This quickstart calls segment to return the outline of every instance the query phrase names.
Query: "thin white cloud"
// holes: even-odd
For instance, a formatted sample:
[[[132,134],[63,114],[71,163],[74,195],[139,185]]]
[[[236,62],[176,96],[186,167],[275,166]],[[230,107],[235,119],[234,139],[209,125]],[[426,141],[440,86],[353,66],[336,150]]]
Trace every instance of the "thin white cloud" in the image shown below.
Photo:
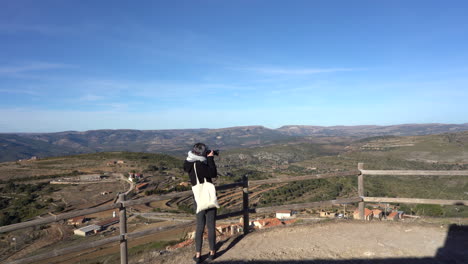
[[[54,37],[55,36],[68,36],[86,34],[93,33],[97,31],[102,31],[106,29],[103,25],[90,23],[72,24],[65,25],[49,24],[20,24],[4,23],[0,25],[0,33],[7,34],[37,34]]]
[[[163,81],[156,80],[152,81],[144,81],[101,79],[94,79],[96,80],[75,81],[67,87],[75,87],[75,89],[87,89],[89,92],[81,98],[84,100],[88,99],[92,99],[95,97],[89,95],[103,96],[103,94],[107,94],[106,97],[112,96],[116,97],[123,96],[131,96],[147,98],[156,98],[160,99],[169,98],[180,98],[180,94],[216,94],[223,93],[227,91],[241,91],[250,90],[254,89],[246,85],[233,85],[215,82],[197,82]]]
[[[23,32],[31,32],[48,35],[53,34],[60,32],[64,32],[65,28],[56,26],[48,25],[38,25],[16,24],[0,24],[0,32],[12,33]]]
[[[71,68],[76,67],[72,65],[58,63],[38,62],[32,62],[34,63],[30,63],[18,66],[4,66],[0,67],[0,75],[12,75],[25,73],[32,72],[50,70],[60,69]]]
[[[87,94],[83,96],[79,99],[82,101],[97,101],[102,100],[106,97],[102,96],[101,96],[93,94]]]
[[[270,67],[247,67],[245,68],[241,68],[240,70],[248,71],[258,73],[264,74],[287,75],[310,75],[324,73],[344,72],[364,70],[360,68],[292,68]]]
[[[35,91],[23,89],[0,89],[0,93],[15,94],[35,95],[39,95],[39,93]]]

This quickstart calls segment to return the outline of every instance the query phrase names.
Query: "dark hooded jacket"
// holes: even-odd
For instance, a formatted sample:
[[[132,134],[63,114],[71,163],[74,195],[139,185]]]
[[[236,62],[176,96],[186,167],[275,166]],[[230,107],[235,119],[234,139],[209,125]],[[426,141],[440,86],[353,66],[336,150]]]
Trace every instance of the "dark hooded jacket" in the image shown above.
[[[197,184],[194,167],[194,162],[196,167],[199,182],[204,184],[204,179],[208,180],[207,181],[212,183],[212,178],[216,178],[217,176],[217,171],[216,166],[214,161],[214,157],[210,156],[209,158],[208,156],[206,162],[197,161],[193,162],[188,162],[190,161],[185,160],[184,165],[184,171],[188,173],[192,186],[195,186]]]

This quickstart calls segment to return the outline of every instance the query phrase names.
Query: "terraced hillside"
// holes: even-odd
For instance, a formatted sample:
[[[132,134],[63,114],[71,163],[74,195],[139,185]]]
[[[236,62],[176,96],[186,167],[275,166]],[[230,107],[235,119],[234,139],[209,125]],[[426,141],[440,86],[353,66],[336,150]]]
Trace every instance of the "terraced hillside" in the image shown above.
[[[28,220],[40,215],[53,214],[112,202],[118,192],[127,191],[130,185],[123,177],[129,173],[143,173],[146,189],[130,192],[129,199],[190,189],[182,184],[189,179],[182,170],[182,158],[159,154],[123,152],[102,152],[97,153],[12,162],[0,163],[1,188],[0,205],[0,221],[2,225]],[[313,139],[302,138],[255,148],[249,147],[222,151],[216,159],[220,176],[216,183],[220,185],[240,180],[246,173],[251,181],[264,179],[290,177],[351,170],[355,170],[358,162],[364,162],[367,169],[468,170],[468,132],[448,134],[400,137],[388,136],[360,139],[355,141],[341,140],[329,142],[330,138]],[[251,186],[250,190],[251,207],[259,207],[316,201],[355,196],[357,192],[357,177],[350,176],[270,185]],[[380,196],[414,198],[459,199],[468,200],[468,180],[462,177],[404,177],[366,176],[365,183],[366,196]],[[151,215],[163,223],[170,222],[174,215],[183,213],[186,218],[193,212],[191,196],[171,201],[162,201],[135,207],[132,212],[135,227],[153,223],[142,215]],[[464,218],[468,217],[468,209],[457,206],[408,205],[398,205],[408,214]],[[87,184],[50,185],[49,181],[64,178],[78,178],[85,174],[91,174],[117,178],[115,183]],[[236,210],[240,207],[241,193],[238,189],[219,193],[221,208],[220,213]],[[45,240],[40,235],[55,233],[47,228],[22,237],[24,246]],[[12,237],[4,236],[0,242],[6,256],[15,250],[9,242]],[[112,211],[104,214],[91,216],[97,221],[110,216]],[[180,230],[176,237],[180,238],[186,230]],[[49,244],[47,248],[54,248],[56,244]],[[76,239],[71,238],[70,243],[77,243]],[[341,208],[329,208],[336,211]],[[353,210],[352,205],[347,210]],[[71,232],[69,227],[65,232]]]

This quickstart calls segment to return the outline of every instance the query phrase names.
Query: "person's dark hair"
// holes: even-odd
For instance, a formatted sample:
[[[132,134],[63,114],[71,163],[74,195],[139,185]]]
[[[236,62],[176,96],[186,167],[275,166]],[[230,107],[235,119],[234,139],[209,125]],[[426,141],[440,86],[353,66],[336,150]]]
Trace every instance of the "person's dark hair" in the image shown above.
[[[196,143],[192,148],[192,153],[199,156],[204,156],[204,155],[206,151],[206,145],[202,143]]]

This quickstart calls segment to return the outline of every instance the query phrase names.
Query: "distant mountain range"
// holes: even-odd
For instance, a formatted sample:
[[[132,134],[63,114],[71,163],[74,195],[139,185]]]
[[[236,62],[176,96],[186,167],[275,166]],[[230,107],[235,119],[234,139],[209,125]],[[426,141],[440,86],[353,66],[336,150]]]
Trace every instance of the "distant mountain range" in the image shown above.
[[[318,126],[284,126],[276,130],[286,135],[303,136],[326,136],[335,137],[344,136],[361,137],[384,136],[388,135],[401,136],[429,135],[434,134],[438,134],[450,132],[459,132],[468,130],[468,123],[463,124],[406,124],[386,126],[367,125],[357,126],[332,126],[328,127]]]
[[[360,139],[368,137],[393,135],[400,136],[425,135],[468,131],[468,123],[463,124],[410,124],[386,126],[333,126],[329,127],[317,126],[286,126],[276,129],[270,129],[260,126],[251,126],[216,129],[188,129],[166,130],[97,130],[81,132],[71,131],[52,133],[24,133],[0,134],[0,162],[29,158],[33,156],[45,157],[106,151],[122,151],[164,153],[179,155],[186,151],[196,142],[204,142],[214,149],[227,149],[263,146],[300,139],[305,137],[313,141],[313,138],[336,137],[345,137],[351,139]]]

